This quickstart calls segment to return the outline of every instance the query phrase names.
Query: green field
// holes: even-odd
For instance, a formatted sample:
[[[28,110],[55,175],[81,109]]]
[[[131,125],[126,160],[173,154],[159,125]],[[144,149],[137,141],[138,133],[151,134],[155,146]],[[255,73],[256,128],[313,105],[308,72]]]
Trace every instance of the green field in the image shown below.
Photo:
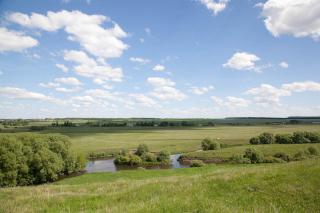
[[[126,212],[260,212],[320,212],[320,159],[310,159],[302,161],[280,164],[242,165],[207,166],[200,168],[193,168],[173,170],[143,171],[139,170],[133,171],[124,171],[112,173],[88,174],[68,179],[52,184],[37,186],[0,189],[0,212]]]
[[[275,133],[291,133],[295,131],[320,131],[320,125],[269,125],[265,126],[222,126],[202,128],[183,128],[179,127],[167,128],[129,128],[79,127],[54,128],[40,132],[43,133],[58,133],[69,136],[73,144],[73,149],[77,152],[86,154],[92,152],[108,152],[113,153],[123,148],[132,149],[136,148],[139,144],[144,143],[148,145],[151,151],[157,152],[163,149],[166,149],[173,153],[178,153],[194,151],[200,149],[201,140],[207,137],[217,138],[223,143],[234,145],[248,144],[249,138],[256,136],[265,131]]]
[[[142,170],[122,171],[114,173],[104,173],[86,174],[76,177],[72,177],[53,183],[36,186],[5,188],[0,188],[0,212],[320,212],[320,158],[314,156],[304,160],[273,164],[229,164],[209,165],[199,168],[156,170]],[[50,133],[66,135],[70,137],[73,150],[78,153],[103,152],[113,153],[123,148],[128,149],[134,149],[139,144],[143,143],[147,144],[153,153],[165,149],[175,153],[182,153],[192,159],[208,159],[218,157],[226,160],[234,154],[242,154],[246,148],[251,147],[248,143],[249,138],[256,136],[263,132],[280,133],[292,133],[296,131],[320,131],[320,125],[270,125],[268,126],[221,126],[201,128],[183,128],[179,127],[163,128],[117,128],[95,127],[68,127],[50,128],[36,133]],[[320,151],[320,144],[273,144],[269,145],[255,145],[253,147],[267,156],[280,151],[292,155],[311,146],[315,147]],[[201,140],[207,137],[212,137],[230,146],[216,151],[198,151],[201,147]],[[25,132],[20,129],[16,129],[17,132]]]
[[[266,156],[272,156],[277,153],[282,152],[283,152],[291,156],[292,156],[300,151],[304,151],[309,147],[314,147],[320,150],[320,144],[271,144],[267,145],[250,145],[238,146],[216,150],[207,151],[193,152],[183,154],[183,157],[187,159],[193,159],[208,160],[218,158],[220,158],[224,160],[228,160],[231,157],[236,154],[243,154],[245,150],[249,148],[253,148]]]

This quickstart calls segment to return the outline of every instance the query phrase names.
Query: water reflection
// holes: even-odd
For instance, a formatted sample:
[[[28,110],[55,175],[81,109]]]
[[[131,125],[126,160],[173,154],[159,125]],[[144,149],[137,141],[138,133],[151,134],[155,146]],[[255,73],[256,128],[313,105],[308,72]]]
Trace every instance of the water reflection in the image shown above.
[[[87,173],[106,172],[115,172],[120,170],[137,169],[137,167],[125,166],[116,166],[114,163],[114,159],[106,159],[108,160],[103,160],[89,161],[86,166],[86,169]],[[174,155],[170,155],[171,163],[171,165],[163,166],[158,166],[160,165],[155,166],[151,166],[146,168],[147,169],[167,169],[171,168],[173,169],[190,167],[188,165],[184,165],[179,162],[178,160],[180,156],[180,154],[176,154]]]

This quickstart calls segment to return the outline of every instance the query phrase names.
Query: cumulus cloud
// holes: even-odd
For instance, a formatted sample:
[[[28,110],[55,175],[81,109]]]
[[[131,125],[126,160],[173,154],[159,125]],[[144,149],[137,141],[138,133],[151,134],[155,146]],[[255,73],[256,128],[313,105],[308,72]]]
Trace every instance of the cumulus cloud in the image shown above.
[[[198,95],[202,95],[214,89],[214,88],[213,86],[209,86],[207,87],[191,87],[190,89],[191,93]]]
[[[227,5],[229,1],[230,0],[199,0],[201,4],[203,4],[208,10],[212,11],[213,14],[216,15],[220,12],[226,9]]]
[[[320,83],[315,82],[311,81],[307,81],[303,82],[295,82],[288,84],[283,84],[282,87],[283,89],[295,92],[313,91],[320,91]]]
[[[49,11],[46,15],[35,13],[29,15],[17,12],[9,14],[7,18],[10,21],[21,25],[25,27],[44,30],[49,32],[56,31],[63,28],[69,35],[68,39],[72,41],[77,41],[88,52],[95,56],[105,58],[113,58],[120,57],[122,54],[128,47],[121,39],[126,37],[127,33],[117,24],[111,21],[108,17],[101,15],[88,15],[79,11],[66,11],[65,10],[58,12],[53,12]],[[102,24],[106,22],[114,24],[111,28],[103,28]]]
[[[289,65],[288,63],[283,61],[284,62],[279,63],[279,66],[282,68],[286,69],[290,66]]]
[[[224,64],[223,65],[224,68],[228,68],[238,70],[239,70],[257,71],[257,72],[261,71],[259,67],[256,66],[256,62],[261,60],[260,59],[258,56],[257,56],[253,54],[245,52],[237,52]]]
[[[64,72],[68,72],[69,69],[63,64],[56,64],[56,67],[60,69]]]
[[[64,102],[60,100],[53,97],[47,96],[43,94],[29,91],[23,88],[9,87],[0,87],[0,95],[5,97],[13,99],[30,100],[34,100],[45,101],[58,104],[62,104]]]
[[[54,81],[60,83],[73,86],[79,86],[83,84],[76,78],[74,77],[68,77],[66,78],[55,78]]]
[[[315,39],[319,39],[320,35],[320,0],[269,0],[264,3],[262,10],[262,15],[265,19],[264,22],[266,27],[274,36],[287,35],[292,35],[296,37],[311,37]]]
[[[135,62],[139,63],[143,65],[148,63],[151,61],[148,59],[137,57],[131,57],[129,59],[131,62]]]
[[[26,36],[21,32],[13,31],[8,30],[8,29],[2,27],[1,29],[0,27],[0,52],[11,51],[20,52],[25,49],[33,47],[38,45],[38,41],[32,37]]]
[[[153,67],[153,71],[164,71],[165,70],[165,66],[161,65],[162,64],[158,64]]]
[[[259,87],[253,88],[246,91],[245,94],[254,96],[254,100],[258,103],[264,105],[280,105],[280,97],[291,96],[291,92],[287,90],[283,89],[279,89],[271,85],[267,84],[261,84]]]
[[[147,79],[147,82],[154,87],[152,92],[150,93],[152,96],[161,100],[174,100],[181,101],[188,97],[183,93],[174,87],[175,86],[175,82],[171,81],[170,79],[157,77],[151,77]]]
[[[228,96],[224,99],[221,98],[216,96],[212,96],[211,99],[217,106],[222,107],[220,106],[225,106],[230,108],[239,107],[248,107],[250,103],[250,101],[245,99],[231,96]]]
[[[137,104],[147,107],[155,107],[157,106],[157,102],[153,99],[144,94],[131,94],[128,96],[132,97]]]
[[[76,73],[82,76],[88,77],[90,78],[99,79],[102,81],[118,81],[118,82],[122,81],[123,76],[122,69],[120,68],[113,68],[109,65],[105,63],[100,63],[92,58],[89,57],[86,53],[82,51],[71,50],[69,51],[65,51],[64,58],[67,61],[71,61],[76,63],[79,64],[73,67],[73,68]]]

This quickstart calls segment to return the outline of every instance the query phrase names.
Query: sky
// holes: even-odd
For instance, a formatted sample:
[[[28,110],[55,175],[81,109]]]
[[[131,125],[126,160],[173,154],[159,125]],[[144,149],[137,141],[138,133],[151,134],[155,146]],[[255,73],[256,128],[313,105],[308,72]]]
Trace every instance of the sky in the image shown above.
[[[263,116],[270,117],[303,116],[320,116],[320,0],[186,0],[59,0],[0,0],[0,118],[110,117],[210,118]]]

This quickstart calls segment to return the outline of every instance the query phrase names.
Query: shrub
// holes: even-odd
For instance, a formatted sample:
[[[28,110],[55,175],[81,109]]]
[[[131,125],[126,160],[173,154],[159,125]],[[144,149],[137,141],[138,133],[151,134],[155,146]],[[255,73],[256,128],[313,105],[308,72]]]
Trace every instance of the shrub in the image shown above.
[[[251,163],[262,163],[263,161],[263,155],[259,152],[252,148],[249,148],[245,150],[244,158],[246,158],[250,159]]]
[[[230,159],[231,163],[244,164],[250,164],[251,162],[251,160],[247,158],[246,159],[243,155],[239,154],[237,154],[233,155]]]
[[[249,144],[256,145],[260,143],[260,142],[258,137],[252,137],[249,142],[251,143]]]
[[[283,152],[279,152],[274,155],[275,158],[279,158],[285,161],[289,162],[291,159],[291,157],[287,154]]]
[[[129,165],[130,163],[130,156],[128,155],[119,155],[115,158],[114,162],[115,164],[120,165]]]
[[[310,143],[310,140],[309,139],[305,137],[305,133],[303,132],[294,132],[292,138],[293,143],[296,144]]]
[[[302,151],[297,152],[293,157],[293,160],[302,160],[307,158],[306,153]]]
[[[205,163],[201,160],[192,160],[190,166],[191,167],[201,167],[205,166]]]
[[[313,147],[309,147],[308,146],[307,151],[310,155],[319,155],[319,152],[317,148]]]
[[[170,152],[169,152],[165,150],[164,150],[160,152],[157,158],[158,161],[164,163],[169,163],[170,161]]]
[[[156,162],[157,161],[157,157],[152,153],[148,152],[150,153],[146,153],[141,156],[141,157],[144,161],[151,162]]]
[[[292,144],[292,136],[289,134],[277,134],[275,137],[275,143],[280,144]]]
[[[266,132],[263,133],[258,136],[259,138],[260,145],[261,144],[272,144],[274,142],[274,138],[273,134]]]
[[[312,143],[320,143],[320,135],[319,133],[311,132],[305,132],[304,135],[305,138]]]
[[[130,159],[129,164],[133,166],[134,165],[138,165],[142,163],[142,159],[137,155],[130,155]]]
[[[204,151],[209,150],[217,150],[221,148],[220,143],[210,138],[205,138],[202,142],[201,144],[202,148]]]
[[[137,149],[136,153],[135,154],[139,156],[141,156],[146,153],[149,152],[148,146],[145,144],[140,144]]]
[[[61,176],[79,171],[84,168],[84,164],[83,157],[76,155],[70,151],[70,142],[68,138],[63,136],[51,135],[25,134],[14,134],[10,135],[0,135],[0,186],[11,186],[37,184],[55,181]]]
[[[272,156],[268,156],[264,158],[264,163],[280,163],[287,162],[281,159],[282,158],[277,158]]]

